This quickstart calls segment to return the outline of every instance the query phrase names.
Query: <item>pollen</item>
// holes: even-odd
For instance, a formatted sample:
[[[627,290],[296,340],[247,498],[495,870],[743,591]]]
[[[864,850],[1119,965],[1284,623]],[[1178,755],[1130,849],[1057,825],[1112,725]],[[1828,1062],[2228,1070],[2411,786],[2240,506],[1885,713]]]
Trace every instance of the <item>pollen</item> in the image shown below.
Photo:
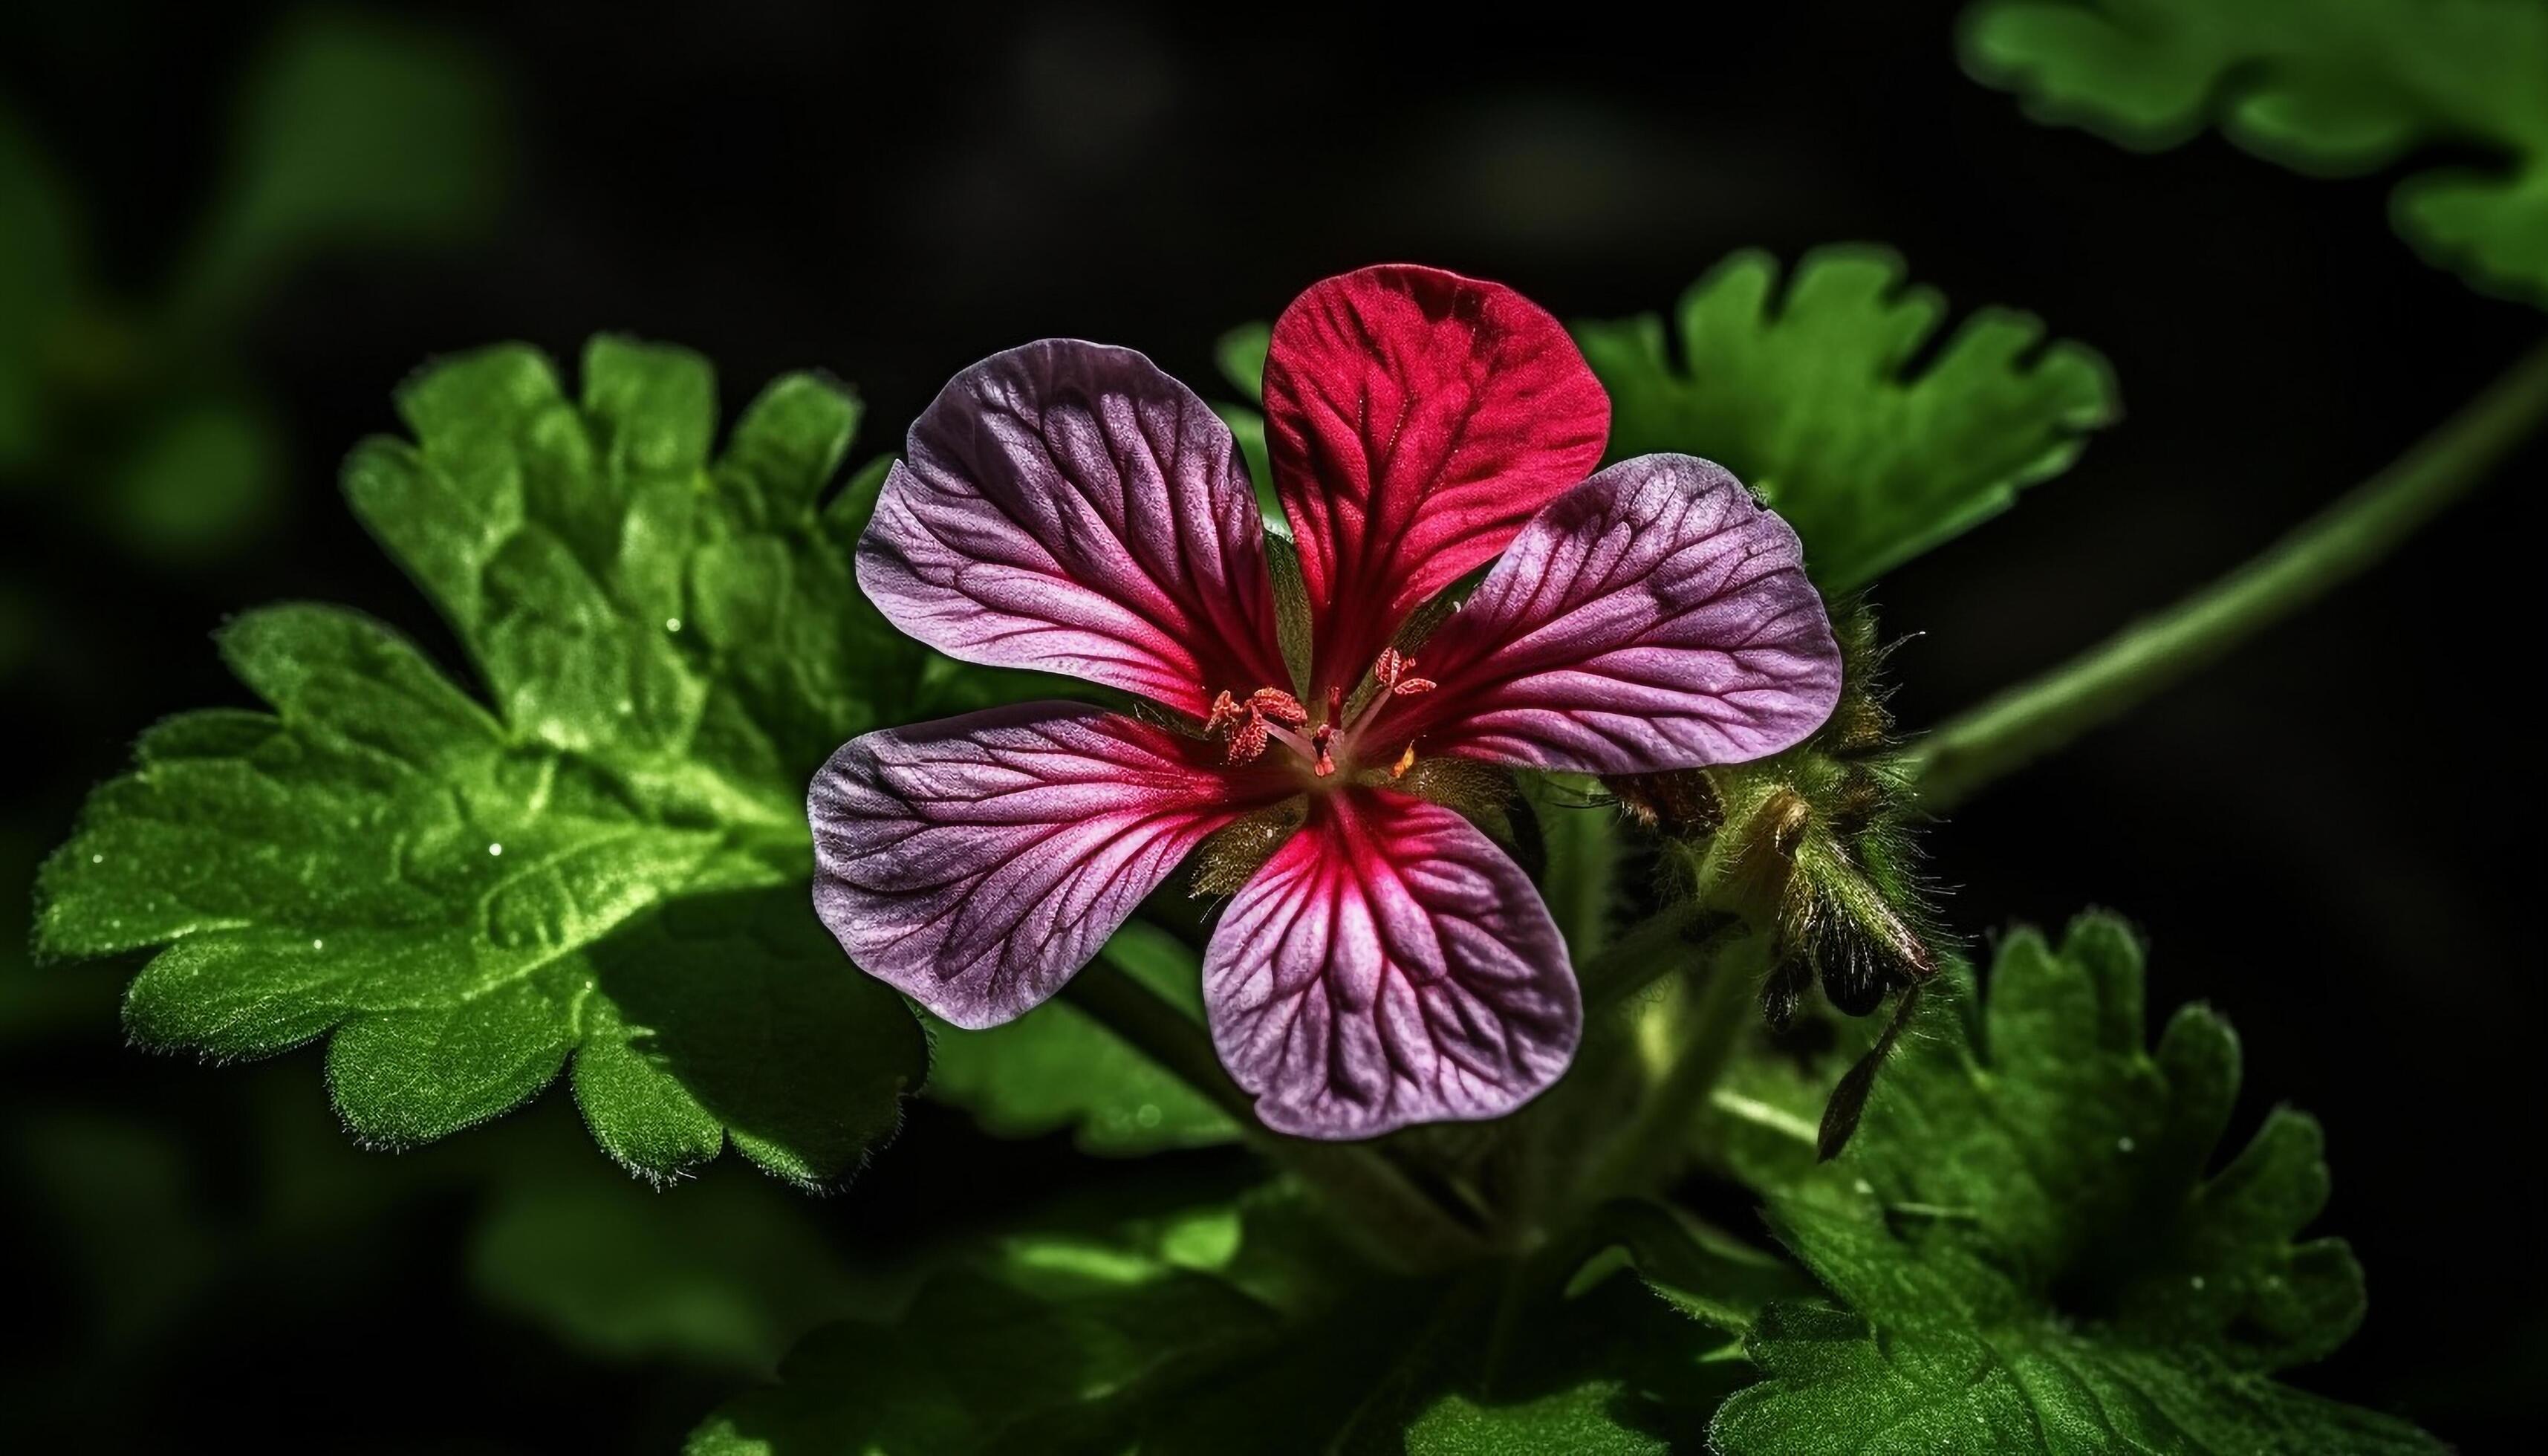
[[[1250,763],[1263,755],[1275,730],[1295,728],[1305,725],[1310,714],[1293,694],[1271,686],[1254,689],[1243,701],[1227,689],[1219,691],[1210,705],[1204,727],[1207,735],[1227,735],[1226,763],[1234,766]]]
[[[1415,661],[1393,648],[1384,650],[1374,664],[1373,677],[1391,696],[1410,696],[1432,690],[1439,685],[1432,681],[1414,676]]]

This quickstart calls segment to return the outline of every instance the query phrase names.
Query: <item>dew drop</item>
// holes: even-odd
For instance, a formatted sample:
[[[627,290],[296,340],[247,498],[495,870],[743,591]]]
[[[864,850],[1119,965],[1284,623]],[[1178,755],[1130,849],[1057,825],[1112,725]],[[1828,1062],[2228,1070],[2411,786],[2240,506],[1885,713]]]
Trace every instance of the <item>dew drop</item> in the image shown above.
[[[314,939],[312,943],[312,949],[315,951],[322,951],[324,944],[323,939]]]
[[[102,853],[93,853],[91,857],[91,864],[98,864],[104,863],[105,857]]]
[[[1135,1114],[1134,1121],[1141,1129],[1152,1129],[1158,1126],[1162,1118],[1161,1110],[1155,1104],[1143,1103],[1138,1106]]]
[[[668,632],[677,633],[682,629],[682,621],[678,617],[671,617],[666,619],[665,628]]]
[[[1856,1191],[1863,1195],[1870,1194],[1874,1191],[1870,1182],[1864,1179],[1858,1179],[1854,1184]]]
[[[503,852],[503,848],[500,843],[491,843],[488,847],[488,852],[491,857],[500,857]]]
[[[2137,1144],[2133,1138],[2128,1136],[2119,1138],[2117,1144],[2118,1150],[2123,1153],[2130,1154],[2136,1150]]]
[[[2206,1288],[2206,1279],[2199,1274],[2191,1277],[2191,1287],[2198,1292]]]

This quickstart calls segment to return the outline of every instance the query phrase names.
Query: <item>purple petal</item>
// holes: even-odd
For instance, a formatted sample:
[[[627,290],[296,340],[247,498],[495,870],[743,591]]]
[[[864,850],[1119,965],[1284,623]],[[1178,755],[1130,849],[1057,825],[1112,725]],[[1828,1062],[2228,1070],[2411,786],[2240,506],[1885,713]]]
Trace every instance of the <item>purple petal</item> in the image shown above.
[[[1043,702],[1003,707],[855,739],[838,750],[812,782],[808,804],[816,851],[814,907],[856,964],[956,1025],[977,1029],[1012,1020],[1057,991],[1201,839],[1244,811],[1223,777],[1192,756],[1205,746],[1131,718],[1078,704]]]
[[[893,466],[856,558],[860,583],[893,623],[912,636],[963,661],[1070,675],[1135,692],[1200,717],[1216,690],[1289,684],[1275,630],[1258,506],[1228,427],[1191,392],[1134,351],[1073,340],[1045,340],[995,355],[956,375],[911,428],[906,461]]]
[[[1804,574],[1794,531],[1718,465],[1684,455],[1648,455],[1609,466],[1551,503],[1526,527],[1465,604],[1417,652],[1417,671],[1440,685],[1400,705],[1377,727],[1387,738],[1422,738],[1422,751],[1592,774],[1645,773],[1747,761],[1780,751],[1806,738],[1828,718],[1841,688],[1841,661],[1821,597]]]
[[[1413,1123],[1494,1118],[1521,1105],[1564,1073],[1581,1034],[1581,1001],[1565,947],[1537,893],[1520,869],[1473,825],[1448,808],[1382,789],[1320,795],[1310,818],[1235,897],[1206,952],[1204,991],[1214,1039],[1226,1067],[1257,1100],[1259,1119],[1276,1132],[1322,1138],[1366,1138]]]

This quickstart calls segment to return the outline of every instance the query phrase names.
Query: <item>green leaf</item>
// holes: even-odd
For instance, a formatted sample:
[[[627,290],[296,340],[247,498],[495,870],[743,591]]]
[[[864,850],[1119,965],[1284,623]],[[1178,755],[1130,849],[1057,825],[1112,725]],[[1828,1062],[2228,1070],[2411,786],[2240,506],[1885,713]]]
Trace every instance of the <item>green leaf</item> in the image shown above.
[[[2439,1451],[2439,1445],[2405,1423],[2277,1385],[2270,1373],[2325,1355],[2360,1321],[2361,1271],[2339,1239],[2295,1240],[2323,1205],[2328,1182],[2315,1123],[2280,1110],[2227,1166],[2212,1166],[2238,1088],[2236,1044],[2224,1022],[2200,1006],[2178,1012],[2153,1051],[2144,1046],[2141,950],[2119,920],[2092,914],[2075,923],[2058,953],[2031,931],[2012,935],[1999,951],[1986,1003],[1951,996],[1928,1008],[1883,1077],[1851,1150],[1818,1178],[1771,1198],[1774,1227],[1846,1310],[1774,1304],[1754,1327],[1746,1348],[1769,1379],[1729,1400],[1710,1428],[1714,1445],[1731,1456],[1839,1449],[2302,1453]]]
[[[291,21],[276,34],[244,83],[223,198],[182,263],[172,307],[179,320],[201,323],[231,316],[279,272],[313,251],[343,245],[387,244],[408,247],[456,241],[490,222],[501,185],[505,126],[499,78],[483,56],[437,33],[372,16],[316,11]]]
[[[175,402],[155,417],[136,420],[137,434],[105,483],[96,517],[123,545],[140,555],[164,561],[205,560],[233,550],[275,509],[285,478],[284,447],[272,423],[258,410],[237,399],[211,398]]]
[[[1002,1137],[1031,1137],[1070,1128],[1079,1146],[1094,1153],[1131,1154],[1229,1142],[1239,1130],[1218,1107],[1066,1001],[1055,999],[1008,1025],[979,1032],[941,1028],[936,1035],[929,1091],[934,1098],[970,1111],[987,1131]],[[1199,957],[1189,947],[1158,928],[1135,921],[1118,931],[1100,954],[1202,1025]]]
[[[1023,1233],[932,1281],[895,1324],[847,1322],[816,1333],[785,1361],[779,1386],[738,1398],[692,1433],[691,1456],[759,1456],[800,1451],[961,1453],[1144,1452],[1144,1456],[1399,1450],[1452,1456],[1559,1449],[1642,1455],[1694,1448],[1706,1412],[1743,1371],[1740,1362],[1702,1362],[1717,1335],[1624,1278],[1518,1306],[1501,1322],[1494,1308],[1502,1270],[1423,1282],[1377,1276],[1273,1209],[1246,1213],[1211,1208],[1110,1233]]]
[[[220,636],[225,658],[272,710],[184,713],[142,737],[136,773],[103,786],[41,876],[40,948],[55,956],[99,956],[165,946],[132,984],[125,1019],[136,1043],[228,1059],[267,1055],[332,1034],[326,1069],[337,1109],[358,1138],[405,1146],[497,1115],[534,1096],[567,1066],[592,1136],[632,1171],[667,1178],[714,1156],[726,1141],[774,1174],[810,1186],[839,1178],[897,1124],[900,1094],[922,1078],[925,1039],[897,996],[850,967],[803,903],[811,854],[801,797],[811,771],[841,739],[905,711],[919,692],[921,650],[888,629],[854,586],[848,547],[820,501],[857,422],[855,400],[809,376],[780,379],[748,410],[714,459],[714,380],[693,354],[603,337],[587,350],[582,401],[569,401],[545,358],[519,345],[483,350],[428,369],[399,399],[417,440],[371,439],[353,451],[344,480],[356,512],[440,607],[487,684],[492,710],[379,622],[337,608],[291,604],[244,614]]]
[[[1665,321],[1653,316],[1576,326],[1577,341],[1612,400],[1609,459],[1674,451],[1711,458],[1732,470],[1795,527],[1804,542],[1808,571],[1827,595],[1850,592],[2009,507],[2019,490],[2062,472],[2083,449],[2085,433],[2115,422],[2121,409],[2111,371],[2097,353],[2073,341],[2047,342],[2040,320],[2002,308],[1979,310],[1929,352],[1949,310],[1940,294],[1905,282],[1904,263],[1886,248],[1847,244],[1808,252],[1780,291],[1778,263],[1762,251],[1734,253],[1683,297],[1668,345]]]
[[[821,1238],[804,1204],[769,1183],[715,1179],[661,1194],[626,1182],[550,1177],[501,1185],[474,1233],[469,1261],[472,1280],[488,1305],[544,1327],[569,1344],[602,1359],[629,1363],[667,1359],[743,1372],[769,1372],[796,1336],[864,1302],[856,1280]]]
[[[1962,37],[1966,65],[1979,80],[2019,93],[2039,121],[2079,126],[2138,150],[2174,146],[2216,124],[2240,147],[2313,175],[2355,175],[2389,168],[2422,147],[2477,148],[2492,155],[2488,164],[2422,170],[2400,183],[2392,197],[2393,224],[2425,257],[2486,291],[2548,307],[2548,6],[2514,0],[1986,0],[1967,12]]]

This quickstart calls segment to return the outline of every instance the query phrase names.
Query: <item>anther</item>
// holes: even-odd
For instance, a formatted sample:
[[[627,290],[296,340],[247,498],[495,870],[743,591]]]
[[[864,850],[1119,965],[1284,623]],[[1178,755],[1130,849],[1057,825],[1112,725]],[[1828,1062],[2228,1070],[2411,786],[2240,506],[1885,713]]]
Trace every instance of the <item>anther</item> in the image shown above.
[[[1247,704],[1248,709],[1289,727],[1300,727],[1308,721],[1308,711],[1293,694],[1274,687],[1260,687],[1250,694]]]
[[[1405,656],[1392,647],[1383,651],[1374,665],[1373,674],[1377,682],[1392,695],[1412,695],[1434,689],[1438,684],[1432,681],[1412,676],[1415,663],[1413,658]]]

